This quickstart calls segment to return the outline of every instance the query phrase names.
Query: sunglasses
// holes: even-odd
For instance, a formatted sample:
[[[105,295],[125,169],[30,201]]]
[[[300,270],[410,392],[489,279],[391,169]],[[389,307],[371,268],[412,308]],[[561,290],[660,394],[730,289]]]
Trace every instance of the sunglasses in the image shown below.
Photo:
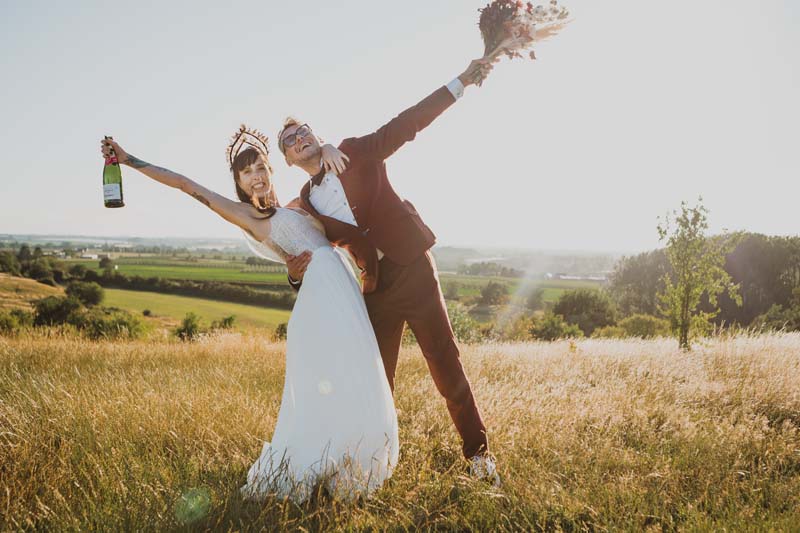
[[[302,139],[311,133],[311,128],[307,124],[303,124],[292,134],[284,136],[281,141],[284,148],[289,148],[293,146],[297,143],[298,138]]]

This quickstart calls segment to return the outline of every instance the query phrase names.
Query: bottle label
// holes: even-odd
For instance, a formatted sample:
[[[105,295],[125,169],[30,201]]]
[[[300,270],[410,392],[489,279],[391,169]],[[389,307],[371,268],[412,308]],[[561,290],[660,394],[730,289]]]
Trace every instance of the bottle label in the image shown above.
[[[121,188],[120,184],[103,184],[104,198],[105,201],[114,200],[121,200]]]

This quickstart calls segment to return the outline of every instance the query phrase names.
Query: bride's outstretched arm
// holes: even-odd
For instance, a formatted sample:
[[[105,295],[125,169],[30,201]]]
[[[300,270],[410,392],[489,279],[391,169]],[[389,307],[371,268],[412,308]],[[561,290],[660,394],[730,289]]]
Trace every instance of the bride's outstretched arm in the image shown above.
[[[107,158],[113,149],[119,163],[134,168],[154,180],[185,192],[218,214],[226,220],[250,232],[253,219],[251,207],[239,202],[233,201],[206,188],[185,176],[167,169],[149,163],[129,154],[110,138],[101,141],[103,155]]]

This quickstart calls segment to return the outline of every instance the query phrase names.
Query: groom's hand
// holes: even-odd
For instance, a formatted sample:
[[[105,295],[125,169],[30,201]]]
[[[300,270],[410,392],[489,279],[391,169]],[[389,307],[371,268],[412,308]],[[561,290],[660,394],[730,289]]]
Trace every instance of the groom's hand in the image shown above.
[[[289,255],[287,258],[287,266],[290,279],[296,282],[302,281],[306,270],[311,260],[312,256],[311,252],[305,251],[299,255]]]
[[[499,58],[483,57],[472,61],[465,71],[457,77],[465,87],[471,85],[481,85],[493,68],[495,63],[499,61]]]

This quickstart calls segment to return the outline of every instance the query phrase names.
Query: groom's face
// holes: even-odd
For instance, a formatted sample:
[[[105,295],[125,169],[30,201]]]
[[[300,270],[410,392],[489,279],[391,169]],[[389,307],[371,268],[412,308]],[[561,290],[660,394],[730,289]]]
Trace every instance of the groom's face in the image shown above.
[[[285,149],[285,155],[287,162],[291,165],[302,163],[308,161],[312,161],[320,156],[321,152],[321,147],[318,140],[310,128],[305,125],[290,125],[282,134],[281,141]]]

